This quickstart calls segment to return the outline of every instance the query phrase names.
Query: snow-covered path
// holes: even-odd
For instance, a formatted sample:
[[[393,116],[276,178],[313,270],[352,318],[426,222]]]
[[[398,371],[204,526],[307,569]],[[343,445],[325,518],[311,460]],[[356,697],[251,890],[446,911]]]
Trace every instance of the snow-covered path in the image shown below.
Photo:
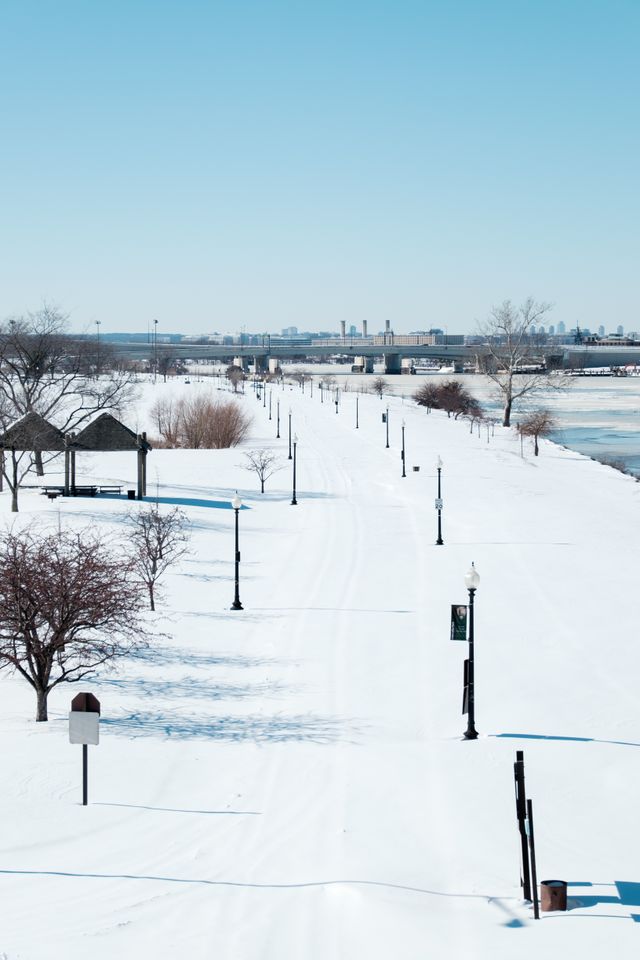
[[[232,612],[232,510],[189,505],[194,551],[167,580],[166,634],[156,650],[91,684],[104,705],[100,746],[91,750],[90,806],[79,807],[80,751],[65,742],[69,689],[53,694],[50,724],[34,725],[30,692],[15,680],[3,679],[0,727],[6,814],[0,861],[4,905],[0,949],[9,958],[148,956],[253,960],[535,956],[541,951],[597,956],[614,943],[616,956],[635,956],[640,906],[634,819],[640,795],[634,761],[639,742],[636,683],[640,657],[636,640],[637,545],[630,536],[638,513],[638,484],[606,468],[546,443],[539,459],[523,458],[509,431],[470,436],[469,426],[390,399],[390,450],[380,418],[387,402],[360,395],[360,430],[355,430],[355,394],[344,393],[338,416],[333,405],[288,389],[281,393],[281,441],[275,441],[275,422],[251,394],[242,401],[255,417],[249,448],[274,445],[286,458],[288,405],[299,437],[298,507],[290,506],[290,461],[269,481],[263,498],[242,466],[242,451],[153,451],[149,475],[165,498],[224,500],[237,488],[249,508],[241,512],[241,612]],[[535,922],[520,899],[511,765],[517,749],[525,749],[528,790],[535,803],[540,880],[554,874],[571,882],[572,911]],[[482,577],[477,599],[477,742],[464,742],[461,707],[463,646],[448,641],[450,603],[466,603],[463,576],[473,559]],[[67,501],[53,505],[25,492],[23,509],[43,522],[97,523],[118,535],[130,506],[123,501]],[[443,456],[444,546],[435,546],[435,458]],[[113,454],[107,466],[91,461],[92,475],[126,478],[132,466]],[[406,419],[407,477],[401,479],[400,425]]]

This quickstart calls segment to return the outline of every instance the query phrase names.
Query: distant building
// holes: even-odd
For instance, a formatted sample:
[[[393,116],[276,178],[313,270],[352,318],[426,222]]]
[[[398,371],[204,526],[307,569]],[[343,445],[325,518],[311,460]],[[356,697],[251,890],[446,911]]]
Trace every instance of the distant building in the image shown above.
[[[559,335],[565,334],[566,330],[565,323],[561,320],[558,324],[557,331]]]
[[[287,328],[283,328],[281,334],[284,337],[294,337],[298,335],[298,327],[292,326]]]
[[[600,337],[604,337],[605,333],[605,327],[601,324],[598,328],[598,336]]]
[[[624,332],[624,330],[623,325],[618,325],[616,329],[616,332],[618,336],[623,336]]]
[[[555,334],[555,327],[554,325],[550,325],[548,329],[548,333],[550,336],[554,336]]]

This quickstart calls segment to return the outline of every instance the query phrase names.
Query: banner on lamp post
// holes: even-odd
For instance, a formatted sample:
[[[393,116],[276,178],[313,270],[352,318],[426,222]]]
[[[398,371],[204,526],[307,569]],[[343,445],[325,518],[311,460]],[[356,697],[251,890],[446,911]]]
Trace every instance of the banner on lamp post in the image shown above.
[[[451,605],[451,623],[450,640],[467,642],[468,607],[464,605]]]

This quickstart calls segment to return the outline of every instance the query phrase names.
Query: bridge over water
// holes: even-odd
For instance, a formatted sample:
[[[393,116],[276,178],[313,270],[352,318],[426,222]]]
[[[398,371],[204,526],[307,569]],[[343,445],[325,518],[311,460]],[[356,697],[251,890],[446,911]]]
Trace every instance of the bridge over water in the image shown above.
[[[132,359],[153,361],[156,351],[168,351],[177,359],[207,360],[232,363],[235,359],[256,365],[258,369],[266,367],[270,358],[287,361],[321,358],[338,355],[347,358],[363,357],[367,368],[371,371],[374,359],[383,360],[385,373],[392,374],[400,372],[402,359],[410,358],[435,360],[460,370],[466,365],[476,366],[479,359],[489,353],[488,348],[477,344],[448,344],[422,345],[399,343],[391,335],[385,344],[369,342],[364,339],[355,340],[338,338],[297,344],[283,343],[266,338],[262,344],[237,344],[225,345],[205,343],[158,343],[156,348],[153,343],[143,342],[109,341],[119,355]],[[600,347],[592,345],[553,346],[541,347],[538,359],[549,368],[621,366],[640,363],[640,347]]]

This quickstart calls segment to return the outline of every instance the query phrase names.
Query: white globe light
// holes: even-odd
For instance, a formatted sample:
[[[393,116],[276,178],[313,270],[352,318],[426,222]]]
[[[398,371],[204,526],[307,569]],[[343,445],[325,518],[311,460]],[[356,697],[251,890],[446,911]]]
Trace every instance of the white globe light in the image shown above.
[[[438,469],[441,469],[443,466],[443,462],[440,456],[438,456],[437,462],[436,464]]]
[[[242,505],[242,501],[237,492],[231,501],[231,504],[234,510],[239,510]]]
[[[480,579],[479,575],[476,570],[474,565],[472,562],[472,566],[466,574],[464,579],[467,589],[477,589],[479,585]]]

